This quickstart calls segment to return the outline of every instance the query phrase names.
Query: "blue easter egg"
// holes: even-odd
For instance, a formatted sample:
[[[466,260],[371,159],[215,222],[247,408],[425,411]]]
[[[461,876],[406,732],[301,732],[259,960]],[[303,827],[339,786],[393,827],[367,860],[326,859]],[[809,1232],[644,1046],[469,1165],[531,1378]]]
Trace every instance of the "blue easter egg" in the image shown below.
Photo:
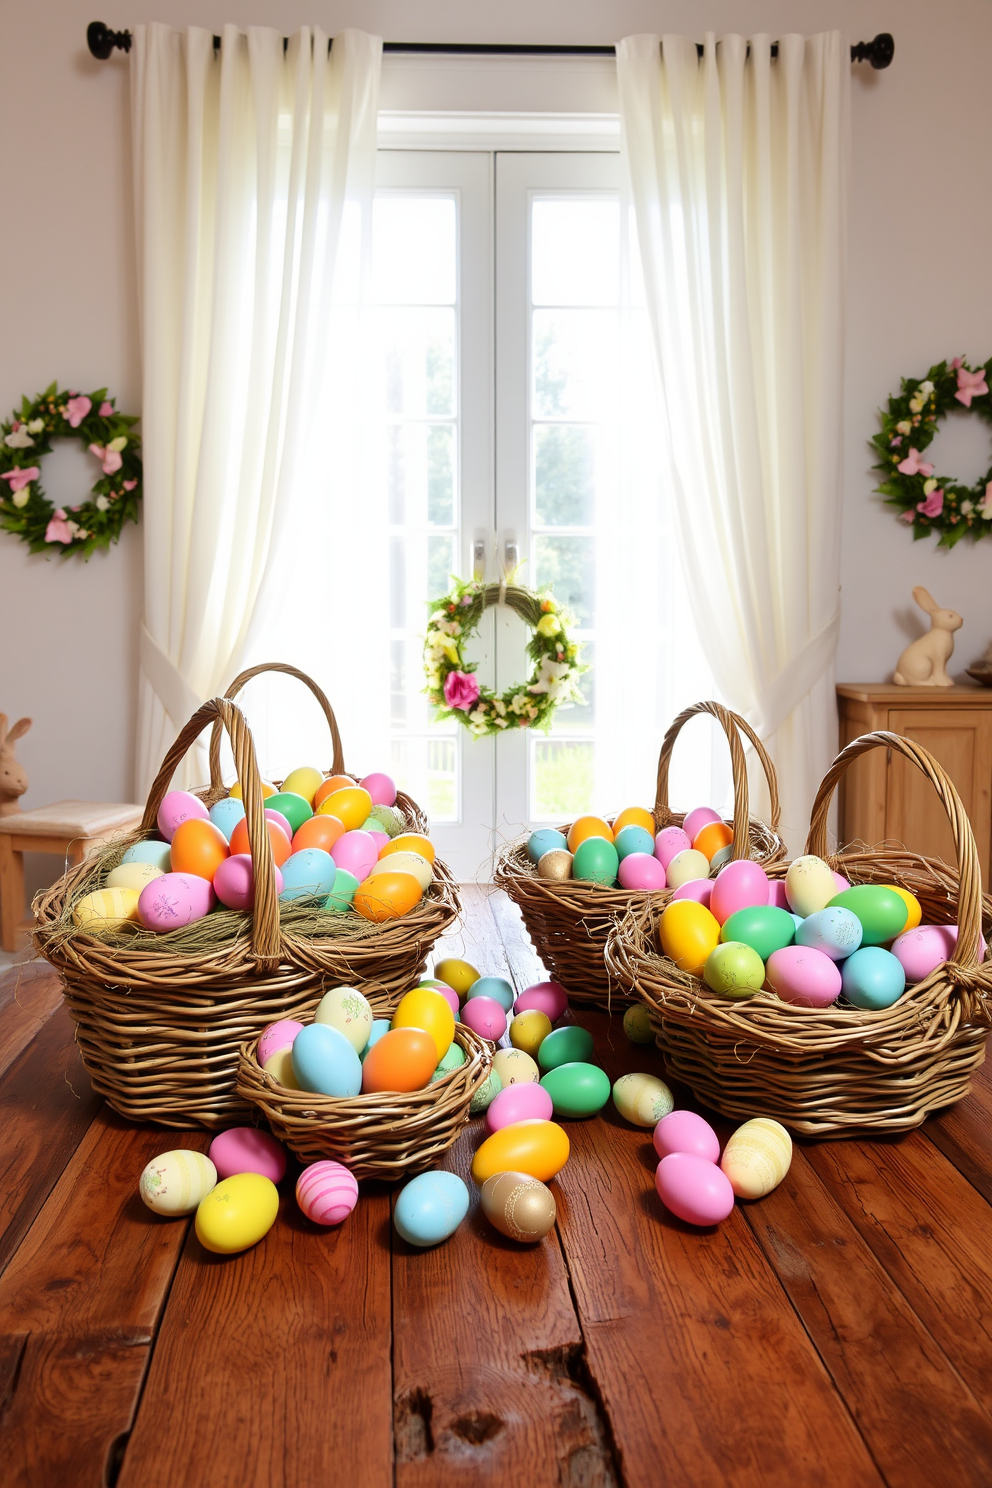
[[[171,848],[169,843],[159,840],[147,840],[133,844],[122,855],[122,863],[133,862],[150,863],[164,873],[169,873],[171,869]]]
[[[423,1248],[435,1245],[449,1238],[465,1218],[469,1205],[469,1194],[466,1184],[458,1175],[445,1171],[431,1171],[413,1178],[400,1192],[394,1208],[394,1225],[401,1237],[412,1245]]]
[[[803,924],[804,920],[803,917],[789,910],[789,912],[795,924],[796,930],[796,934],[798,934],[799,927]]]
[[[847,958],[861,946],[863,932],[861,922],[853,912],[842,907],[834,906],[824,908],[804,918],[796,930],[795,939],[796,944],[820,950],[837,962]]]
[[[652,857],[655,850],[655,840],[651,833],[642,827],[635,824],[631,824],[622,828],[613,841],[620,861],[632,853],[642,853]]]
[[[362,1081],[361,1061],[352,1044],[339,1030],[329,1025],[315,1023],[305,1027],[297,1034],[292,1047],[292,1067],[301,1090],[339,1098],[353,1097],[360,1093]]]
[[[509,1012],[513,1006],[516,994],[510,983],[505,979],[494,976],[481,976],[473,983],[468,992],[466,1001],[479,997],[488,997],[498,1002],[505,1012]]]
[[[544,853],[554,850],[567,850],[567,840],[564,834],[554,829],[546,828],[533,832],[527,841],[527,852],[532,862],[536,864]]]
[[[370,1050],[391,1028],[391,1023],[389,1019],[374,1019],[368,1041],[360,1057],[363,1062]]]
[[[333,883],[333,889],[329,894],[325,902],[325,908],[329,911],[336,913],[344,913],[351,910],[354,895],[358,888],[360,881],[350,872],[341,868],[337,868]]]
[[[336,883],[336,866],[330,854],[319,848],[306,848],[291,854],[282,865],[283,889],[279,897],[285,901],[330,894]]]
[[[894,1005],[906,988],[906,975],[903,966],[895,955],[879,946],[866,946],[857,950],[847,958],[841,969],[843,994],[853,1006],[866,1010],[880,1010]]]
[[[246,815],[244,804],[241,799],[229,796],[215,803],[209,810],[209,818],[219,829],[229,842],[236,824]]]

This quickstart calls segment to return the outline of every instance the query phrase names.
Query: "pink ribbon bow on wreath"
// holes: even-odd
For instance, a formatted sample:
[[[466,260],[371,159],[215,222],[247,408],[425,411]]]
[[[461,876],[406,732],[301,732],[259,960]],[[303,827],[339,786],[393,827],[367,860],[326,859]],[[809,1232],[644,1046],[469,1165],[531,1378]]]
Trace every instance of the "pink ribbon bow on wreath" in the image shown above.
[[[933,465],[920,460],[920,453],[915,447],[911,447],[908,456],[896,466],[897,470],[908,476],[919,474],[929,477],[933,472]]]
[[[0,477],[9,481],[11,493],[19,491],[40,475],[40,467],[33,466],[16,469],[3,473]]]
[[[120,470],[123,462],[121,452],[92,443],[88,447],[90,452],[102,461],[102,468],[105,474],[112,474]]]
[[[77,428],[92,409],[92,400],[87,395],[75,395],[66,402],[66,420],[72,428]]]
[[[980,396],[989,392],[984,368],[975,373],[969,372],[965,367],[958,367],[957,372],[958,389],[954,396],[957,400],[970,409],[973,397]]]
[[[45,537],[45,542],[54,542],[69,543],[73,541],[73,534],[67,522],[67,515],[64,509],[58,507],[55,511],[46,528]]]

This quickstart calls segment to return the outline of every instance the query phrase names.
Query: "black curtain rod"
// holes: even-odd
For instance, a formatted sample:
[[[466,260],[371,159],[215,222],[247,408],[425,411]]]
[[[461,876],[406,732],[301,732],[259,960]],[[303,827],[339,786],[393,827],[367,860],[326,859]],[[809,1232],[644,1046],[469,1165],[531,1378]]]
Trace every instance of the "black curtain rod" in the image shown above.
[[[422,54],[536,56],[615,56],[614,45],[545,45],[411,42],[384,42],[383,51],[388,54]],[[87,28],[87,44],[92,55],[99,60],[107,60],[115,49],[130,52],[132,37],[130,31],[112,31],[102,22],[94,21]],[[868,62],[876,70],[885,69],[891,64],[894,54],[894,39],[890,33],[880,33],[871,41],[851,45],[851,62]],[[215,49],[221,46],[221,37],[214,35],[213,42]],[[778,43],[772,43],[771,56],[778,56]],[[701,58],[704,53],[704,46],[697,42],[697,53]],[[288,39],[284,38],[284,49],[288,44]]]

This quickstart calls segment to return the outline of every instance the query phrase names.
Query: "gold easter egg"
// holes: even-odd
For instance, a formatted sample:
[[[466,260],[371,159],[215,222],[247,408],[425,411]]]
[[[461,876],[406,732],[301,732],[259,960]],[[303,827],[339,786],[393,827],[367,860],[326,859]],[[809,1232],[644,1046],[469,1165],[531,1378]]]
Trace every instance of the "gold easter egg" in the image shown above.
[[[792,1154],[792,1141],[785,1128],[771,1118],[755,1118],[740,1126],[727,1143],[720,1164],[737,1197],[748,1199],[762,1198],[777,1187],[789,1170]]]
[[[566,881],[572,878],[572,870],[573,854],[563,849],[552,849],[541,856],[537,865],[538,875],[545,880],[558,881]]]
[[[521,1243],[533,1243],[539,1241],[553,1228],[556,1218],[556,1206],[554,1196],[544,1183],[523,1173],[509,1171],[496,1174],[485,1181],[481,1190],[481,1206],[486,1217],[496,1230],[508,1238]]]

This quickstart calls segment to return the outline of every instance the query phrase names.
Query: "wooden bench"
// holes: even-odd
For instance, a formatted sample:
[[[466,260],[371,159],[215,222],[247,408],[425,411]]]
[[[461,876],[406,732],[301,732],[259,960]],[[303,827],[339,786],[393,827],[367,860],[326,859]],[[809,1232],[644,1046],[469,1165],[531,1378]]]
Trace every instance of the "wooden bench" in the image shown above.
[[[98,803],[66,799],[50,806],[0,817],[0,946],[7,952],[16,950],[25,915],[23,853],[28,852],[52,854],[62,857],[66,865],[79,863],[88,853],[114,835],[137,825],[143,812],[140,806],[127,803]]]

